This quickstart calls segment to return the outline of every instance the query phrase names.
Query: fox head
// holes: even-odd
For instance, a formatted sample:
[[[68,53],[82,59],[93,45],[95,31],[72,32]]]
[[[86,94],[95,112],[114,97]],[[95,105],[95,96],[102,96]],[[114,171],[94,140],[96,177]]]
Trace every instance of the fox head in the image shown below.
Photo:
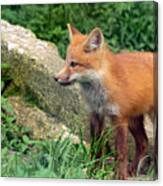
[[[93,29],[90,33],[91,34],[85,35],[81,34],[77,29],[68,24],[68,28],[69,34],[70,43],[67,49],[67,54],[64,67],[63,68],[55,77],[55,80],[62,85],[69,85],[73,83],[73,82],[77,82],[82,83],[91,81],[97,73],[100,68],[101,64],[100,63],[102,56],[104,43],[104,39],[102,31],[98,28]]]

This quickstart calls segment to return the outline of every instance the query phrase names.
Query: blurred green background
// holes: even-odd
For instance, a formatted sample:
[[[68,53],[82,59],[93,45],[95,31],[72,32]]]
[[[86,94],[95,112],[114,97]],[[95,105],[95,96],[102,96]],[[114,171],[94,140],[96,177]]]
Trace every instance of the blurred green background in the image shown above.
[[[6,19],[11,23],[21,25],[30,29],[40,38],[46,40],[54,42],[58,46],[61,56],[65,58],[65,53],[68,42],[68,33],[66,24],[70,23],[79,29],[81,32],[86,33],[90,32],[96,26],[100,27],[103,31],[106,39],[109,44],[110,48],[115,52],[122,50],[126,50],[152,51],[156,50],[155,41],[156,37],[156,21],[155,16],[156,4],[152,1],[148,2],[139,2],[117,3],[100,3],[70,4],[32,5],[18,5],[2,6],[2,19]]]

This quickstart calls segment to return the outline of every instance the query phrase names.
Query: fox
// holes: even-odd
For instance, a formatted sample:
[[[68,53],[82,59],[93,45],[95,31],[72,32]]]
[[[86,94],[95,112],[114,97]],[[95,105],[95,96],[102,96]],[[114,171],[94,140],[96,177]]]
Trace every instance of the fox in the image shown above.
[[[76,82],[80,85],[82,93],[85,99],[89,109],[90,121],[90,129],[91,139],[98,139],[101,137],[106,117],[110,119],[115,131],[116,166],[115,171],[115,178],[118,179],[124,180],[128,179],[128,176],[134,176],[135,174],[140,160],[146,155],[148,147],[148,140],[144,125],[144,115],[146,114],[153,115],[156,111],[154,89],[154,80],[155,82],[154,70],[155,52],[142,52],[138,51],[130,52],[125,51],[125,52],[116,53],[112,52],[104,38],[102,30],[98,27],[94,28],[89,34],[83,34],[76,28],[69,24],[68,23],[68,28],[70,43],[67,49],[67,53],[64,66],[54,77],[56,82],[63,86],[71,85]],[[128,135],[129,131],[132,135],[135,142],[135,154],[131,163],[129,165],[128,156]],[[97,153],[96,158],[101,157],[101,151]],[[155,149],[155,154],[157,154],[157,149]]]

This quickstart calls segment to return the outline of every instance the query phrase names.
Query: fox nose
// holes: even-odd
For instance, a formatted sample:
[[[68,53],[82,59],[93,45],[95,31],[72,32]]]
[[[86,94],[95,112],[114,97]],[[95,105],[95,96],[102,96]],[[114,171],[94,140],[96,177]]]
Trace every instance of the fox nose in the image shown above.
[[[58,79],[56,76],[55,77],[54,75],[54,79],[57,83]]]

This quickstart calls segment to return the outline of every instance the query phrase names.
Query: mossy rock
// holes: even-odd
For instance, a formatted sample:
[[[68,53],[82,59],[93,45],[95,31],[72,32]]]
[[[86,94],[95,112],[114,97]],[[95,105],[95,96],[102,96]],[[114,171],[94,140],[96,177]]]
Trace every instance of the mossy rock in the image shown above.
[[[50,114],[63,123],[75,133],[79,133],[80,130],[82,130],[84,134],[88,134],[87,130],[88,132],[87,115],[84,106],[83,100],[80,95],[80,91],[78,86],[76,85],[66,88],[62,87],[54,81],[54,76],[62,67],[65,61],[59,56],[57,48],[53,43],[48,42],[37,39],[35,35],[29,30],[17,25],[12,25],[5,21],[1,20],[1,46],[2,63],[6,63],[10,65],[10,69],[9,73],[12,78],[15,85],[20,88],[22,92],[28,92],[34,96],[37,100],[38,106]]]

